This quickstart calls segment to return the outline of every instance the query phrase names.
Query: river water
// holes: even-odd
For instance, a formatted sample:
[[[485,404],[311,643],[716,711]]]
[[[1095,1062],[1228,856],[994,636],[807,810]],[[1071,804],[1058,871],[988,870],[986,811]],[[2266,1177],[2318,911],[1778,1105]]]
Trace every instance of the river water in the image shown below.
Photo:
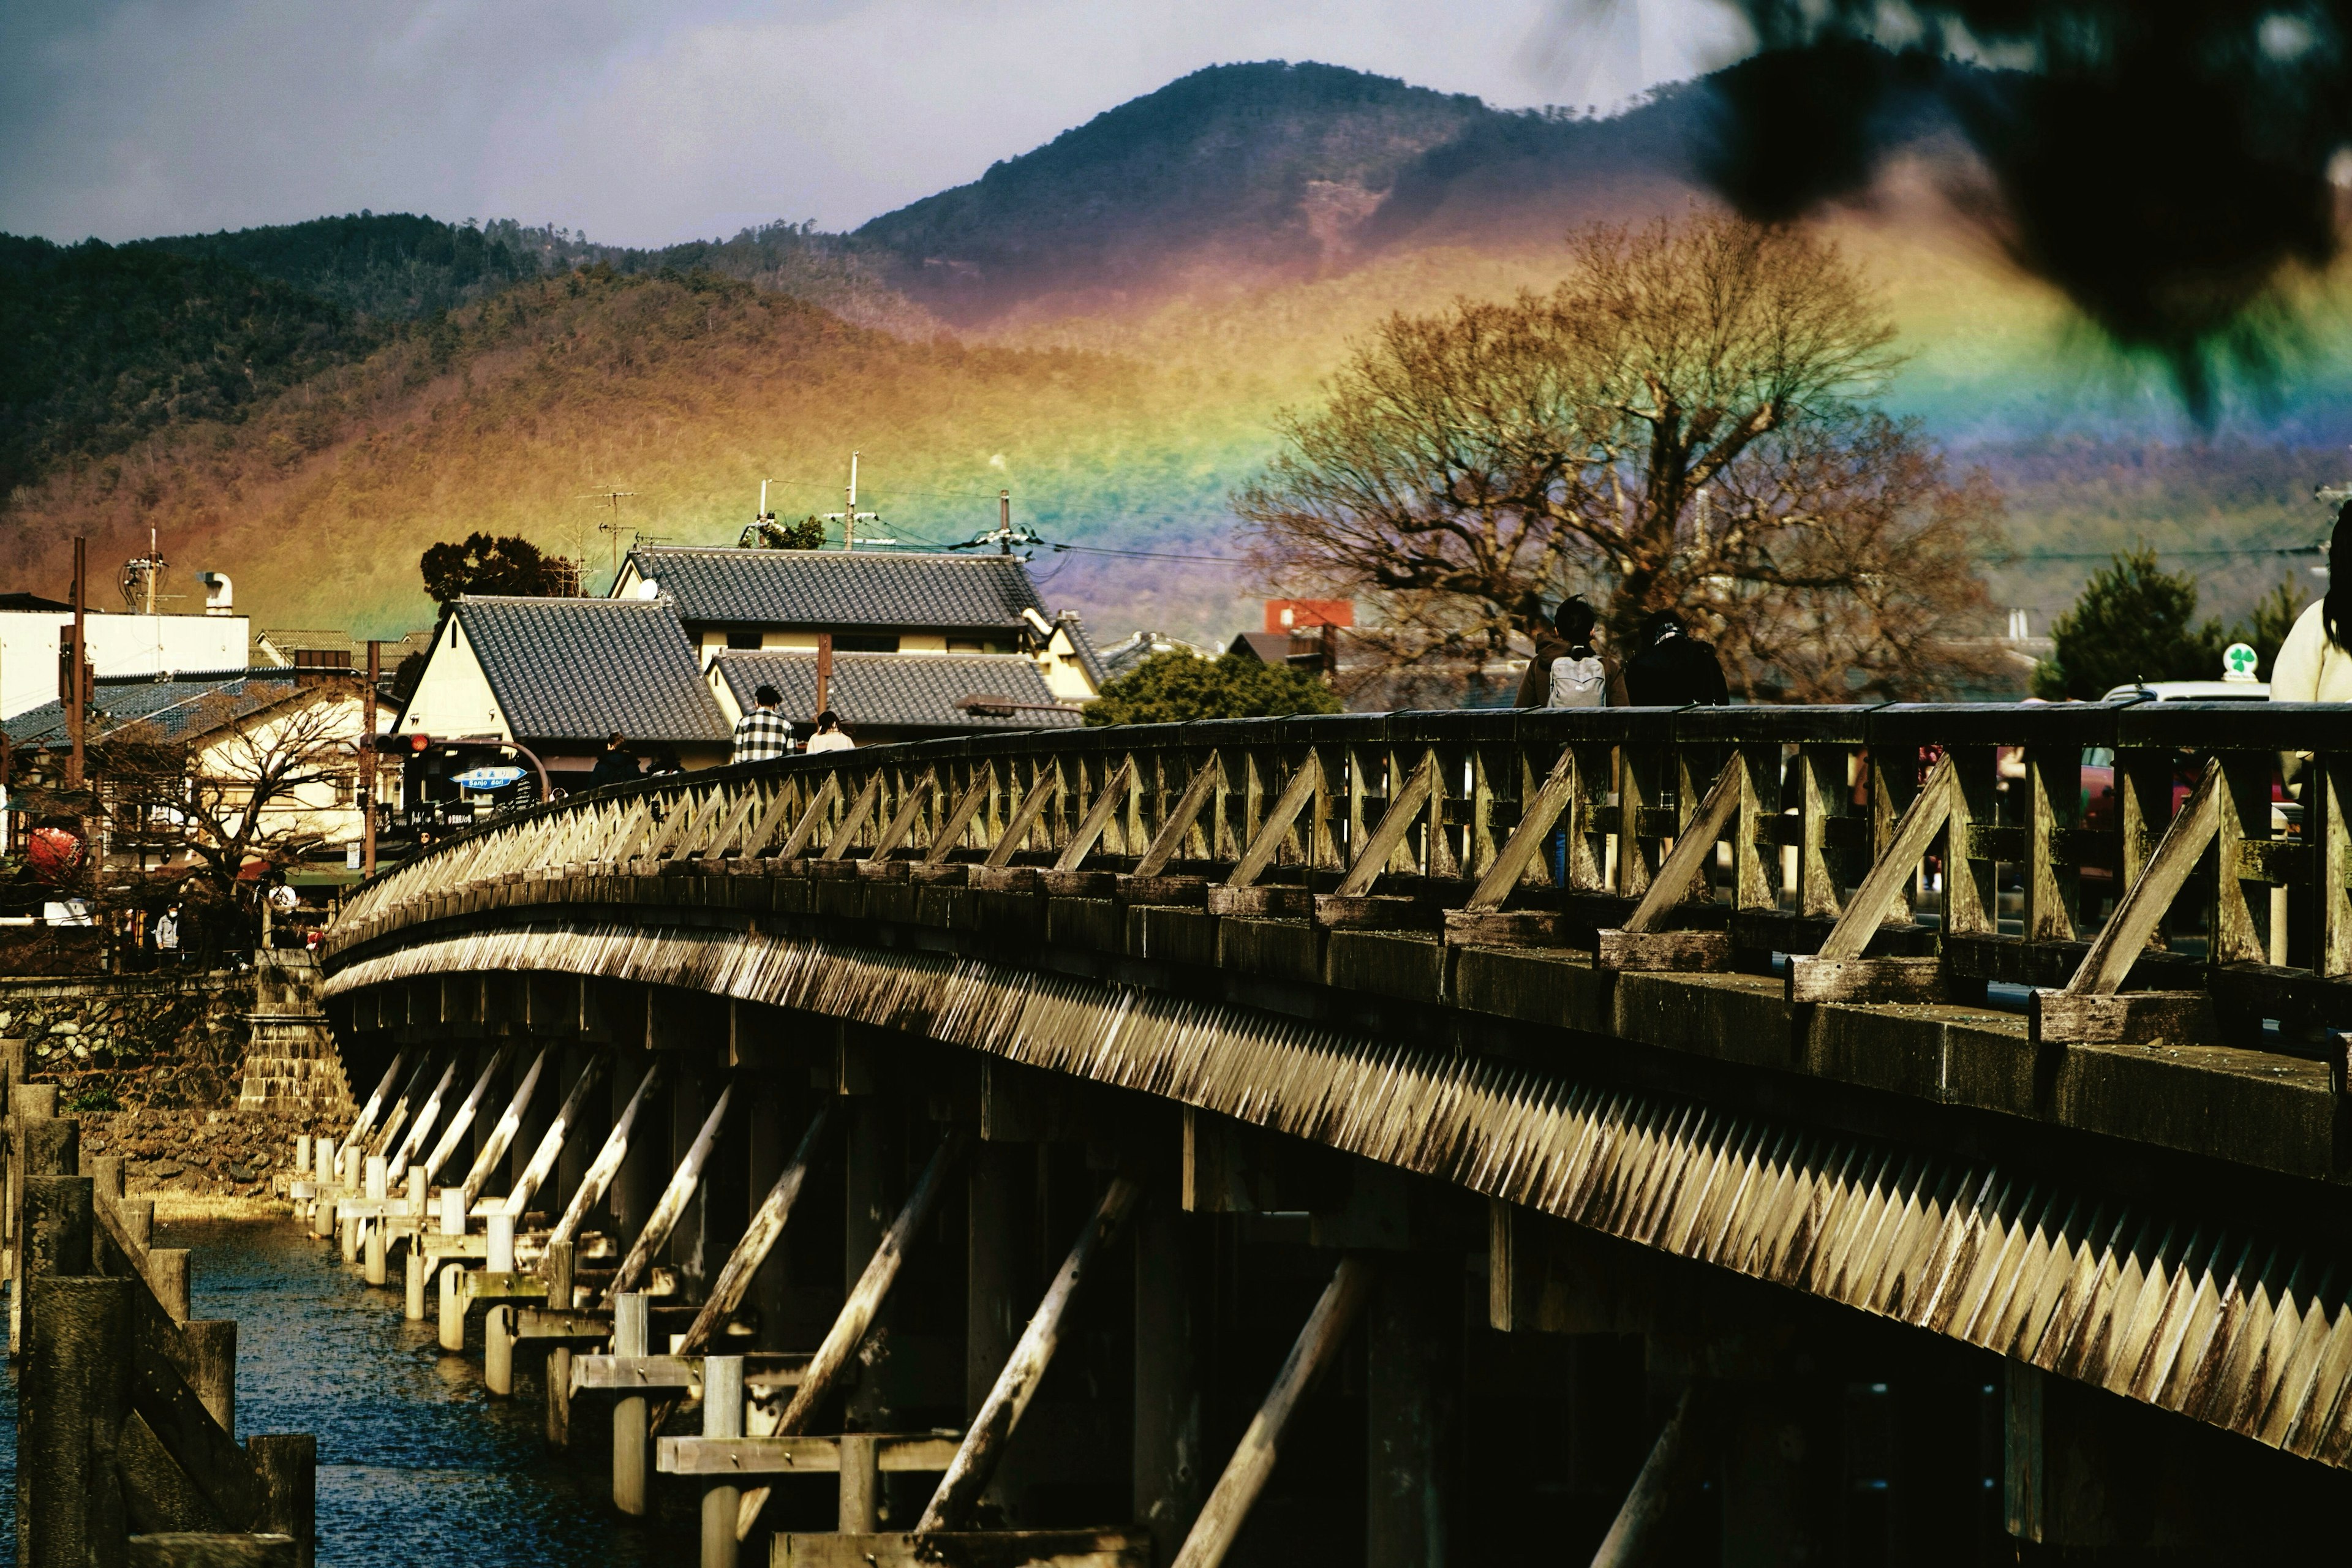
[[[318,1436],[318,1563],[341,1568],[398,1568],[445,1557],[472,1568],[593,1563],[604,1568],[692,1563],[696,1554],[694,1523],[685,1516],[651,1524],[627,1521],[613,1512],[601,1445],[577,1460],[550,1454],[543,1444],[543,1402],[535,1367],[519,1359],[516,1397],[493,1401],[483,1387],[478,1350],[463,1359],[439,1351],[433,1321],[404,1321],[398,1289],[369,1289],[331,1245],[313,1242],[289,1221],[157,1224],[155,1245],[193,1248],[195,1317],[238,1321],[237,1424],[239,1434],[310,1431]],[[16,1388],[11,1370],[0,1415],[0,1458],[8,1480],[0,1489],[0,1562],[14,1563]],[[603,1407],[583,1404],[574,1423],[600,1420]]]

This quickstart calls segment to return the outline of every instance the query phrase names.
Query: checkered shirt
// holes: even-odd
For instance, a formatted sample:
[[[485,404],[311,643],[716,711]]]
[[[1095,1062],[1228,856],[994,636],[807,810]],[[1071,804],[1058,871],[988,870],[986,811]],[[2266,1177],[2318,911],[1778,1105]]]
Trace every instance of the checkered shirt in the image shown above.
[[[741,763],[773,759],[785,755],[791,751],[792,731],[790,724],[774,709],[756,708],[744,713],[733,728],[731,763]]]

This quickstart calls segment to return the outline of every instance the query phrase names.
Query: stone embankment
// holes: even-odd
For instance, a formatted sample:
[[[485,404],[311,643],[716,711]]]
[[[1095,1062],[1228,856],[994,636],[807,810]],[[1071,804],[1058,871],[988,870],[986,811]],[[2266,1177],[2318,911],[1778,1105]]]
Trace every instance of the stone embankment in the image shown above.
[[[23,1060],[22,1077],[59,1085],[58,1113],[80,1120],[84,1152],[123,1157],[128,1192],[215,1198],[263,1196],[298,1134],[338,1131],[354,1111],[339,1052],[316,999],[316,965],[306,952],[264,951],[246,970],[58,979],[0,979],[0,1039]]]

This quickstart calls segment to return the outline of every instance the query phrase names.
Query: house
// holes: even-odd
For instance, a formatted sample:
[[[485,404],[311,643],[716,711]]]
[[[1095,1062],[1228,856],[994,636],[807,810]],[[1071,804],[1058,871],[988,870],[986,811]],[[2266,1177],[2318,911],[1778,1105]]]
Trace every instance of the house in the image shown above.
[[[825,704],[839,715],[846,732],[860,745],[972,732],[1071,728],[1084,722],[1076,707],[1057,701],[1036,661],[1018,654],[947,654],[920,658],[887,653],[835,653]],[[781,710],[788,716],[815,711],[818,656],[813,652],[721,650],[710,659],[709,685],[730,724],[752,705],[759,686],[772,685],[782,697]]]
[[[257,633],[253,643],[254,667],[269,666],[304,670],[365,670],[368,641],[341,630],[314,628],[266,628]],[[378,662],[387,676],[407,654],[426,652],[434,638],[433,631],[411,632],[397,639],[379,639]]]
[[[668,599],[704,668],[724,651],[816,651],[820,637],[830,637],[833,653],[901,656],[1020,656],[1033,662],[1056,701],[1084,702],[1097,695],[1106,675],[1080,618],[1071,612],[1049,618],[1024,560],[1007,555],[650,546],[631,551],[614,584],[614,599]]]
[[[1100,650],[1100,658],[1107,679],[1117,680],[1131,673],[1150,658],[1161,653],[1179,652],[1202,659],[1216,658],[1215,650],[1180,639],[1163,632],[1140,630]]]
[[[296,854],[340,860],[364,832],[357,789],[365,714],[362,683],[347,679],[296,680],[290,669],[242,668],[170,678],[101,676],[95,685],[84,738],[92,783],[104,805],[100,850],[106,863],[144,870],[185,861],[192,837],[225,845],[242,838],[248,858],[276,859]],[[20,779],[56,786],[69,741],[63,705],[53,700],[5,723],[18,757]],[[260,815],[247,832],[244,818],[257,793]]]
[[[176,672],[240,670],[247,668],[248,617],[221,613],[139,615],[85,608],[89,662],[100,680],[117,678],[145,679]],[[0,723],[59,700],[61,679],[60,647],[73,618],[70,603],[27,593],[0,594]]]
[[[399,734],[517,742],[534,753],[557,787],[580,787],[609,734],[621,732],[641,755],[668,751],[688,769],[723,764],[730,748],[730,723],[706,684],[672,600],[656,599],[565,599],[468,595],[453,603],[436,631],[421,676],[394,726]]]

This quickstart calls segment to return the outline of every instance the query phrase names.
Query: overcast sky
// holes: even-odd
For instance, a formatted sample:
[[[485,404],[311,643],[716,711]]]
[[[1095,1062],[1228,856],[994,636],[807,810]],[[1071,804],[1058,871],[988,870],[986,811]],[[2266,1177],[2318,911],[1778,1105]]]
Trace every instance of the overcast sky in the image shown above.
[[[1318,59],[1478,95],[1499,106],[1604,103],[1736,58],[1744,36],[1713,0],[5,0],[0,30],[0,232],[114,239],[290,221],[364,208],[557,224],[609,243],[648,245],[723,234],[780,216],[843,228],[947,186],[1205,64],[1266,58]]]

